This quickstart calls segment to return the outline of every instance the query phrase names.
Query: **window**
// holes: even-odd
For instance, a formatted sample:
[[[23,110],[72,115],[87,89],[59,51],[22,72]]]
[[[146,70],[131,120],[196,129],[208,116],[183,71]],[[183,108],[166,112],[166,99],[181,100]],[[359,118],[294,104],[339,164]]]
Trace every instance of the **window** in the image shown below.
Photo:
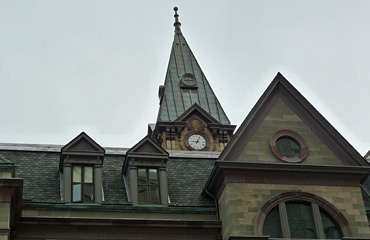
[[[197,87],[197,81],[194,75],[190,73],[185,73],[181,78],[181,88],[196,89]]]
[[[82,203],[80,202],[89,203],[99,203],[103,202],[102,170],[105,153],[105,149],[103,148],[87,135],[86,133],[82,132],[76,137],[62,148],[60,157],[59,168],[61,180],[60,183],[60,188],[61,200],[67,203]]]
[[[122,171],[126,188],[126,191],[128,199],[134,206],[139,205],[160,205],[167,206],[169,199],[168,195],[167,172],[166,167],[169,153],[159,146],[149,135],[145,137],[133,147],[127,151]]]
[[[12,172],[10,171],[0,171],[0,178],[12,178]]]
[[[342,213],[333,205],[329,202],[313,194],[299,191],[286,192],[274,197],[263,206],[258,213],[255,220],[255,227],[254,231],[257,236],[269,236],[270,238],[299,239],[341,239],[345,237],[353,237],[353,233],[348,222]]]
[[[263,235],[269,236],[272,238],[289,238],[312,239],[341,239],[342,235],[339,226],[326,214],[324,210],[313,203],[301,202],[282,202],[270,211],[266,217],[263,227]]]
[[[159,185],[158,170],[155,168],[138,168],[138,203],[141,204],[160,204],[160,190]]]
[[[300,155],[301,149],[300,145],[299,144],[295,139],[288,137],[280,137],[276,142],[276,146],[279,152],[284,156],[290,158],[297,157]]]
[[[274,155],[281,160],[287,162],[291,163],[295,163],[303,161],[307,157],[308,153],[308,147],[306,142],[302,136],[296,132],[287,129],[283,129],[274,133],[270,138],[270,147]]]
[[[72,182],[72,202],[80,202],[89,203],[94,202],[94,183],[93,170],[94,170],[93,166],[84,166],[74,165],[73,167]]]

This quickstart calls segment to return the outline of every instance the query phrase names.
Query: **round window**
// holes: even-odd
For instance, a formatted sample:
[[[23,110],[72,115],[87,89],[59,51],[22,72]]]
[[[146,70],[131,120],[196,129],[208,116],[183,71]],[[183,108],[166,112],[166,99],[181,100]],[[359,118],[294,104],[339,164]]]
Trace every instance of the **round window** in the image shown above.
[[[280,130],[276,132],[271,136],[270,141],[270,145],[271,149],[275,156],[284,161],[294,163],[303,161],[307,157],[308,153],[308,148],[307,144],[301,135],[295,132],[290,130],[284,129],[285,130]]]
[[[190,87],[195,86],[196,86],[196,79],[194,75],[189,73],[186,73],[182,76],[181,81],[184,86]]]
[[[301,149],[300,145],[294,138],[284,136],[277,139],[276,144],[277,150],[284,156],[288,158],[292,158],[297,157],[300,155]]]

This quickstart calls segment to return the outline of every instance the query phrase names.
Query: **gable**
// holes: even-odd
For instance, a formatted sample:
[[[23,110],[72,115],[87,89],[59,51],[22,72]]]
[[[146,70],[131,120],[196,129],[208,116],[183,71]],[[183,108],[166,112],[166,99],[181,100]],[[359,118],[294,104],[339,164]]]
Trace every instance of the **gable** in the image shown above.
[[[138,147],[135,152],[144,153],[163,153],[157,149],[159,148],[157,148],[152,144],[148,142],[145,142],[145,143]]]
[[[230,142],[221,154],[218,160],[235,161],[248,161],[252,162],[263,161],[269,163],[282,163],[284,162],[272,158],[270,147],[270,136],[275,132],[282,129],[297,130],[296,134],[305,136],[301,139],[308,141],[308,155],[307,159],[303,161],[303,164],[321,165],[368,166],[368,163],[364,159],[308,101],[279,73],[278,73],[241,125]]]
[[[73,145],[67,150],[72,151],[98,151],[100,150],[91,143],[85,139],[81,139]]]
[[[127,155],[138,154],[136,153],[152,154],[164,156],[168,157],[168,152],[166,151],[152,140],[150,137],[146,136],[134,146],[130,149],[127,151]]]
[[[64,153],[71,152],[69,153],[76,152],[91,152],[100,153],[104,154],[105,150],[84,132],[82,132],[75,138],[67,144],[62,148],[62,152]]]
[[[301,135],[307,143],[308,147],[308,154],[306,158],[302,163],[304,164],[321,165],[343,165],[342,162],[314,132],[281,97],[278,97],[269,110],[240,154],[237,158],[237,161],[255,162],[262,163],[282,163],[282,161],[275,156],[271,150],[269,140],[271,136],[277,131],[283,129],[289,129]]]
[[[180,116],[175,120],[175,122],[179,122],[186,121],[190,118],[195,115],[199,116],[204,121],[207,123],[218,123],[220,122],[213,117],[207,112],[203,109],[197,104],[196,103],[193,105],[188,109]]]

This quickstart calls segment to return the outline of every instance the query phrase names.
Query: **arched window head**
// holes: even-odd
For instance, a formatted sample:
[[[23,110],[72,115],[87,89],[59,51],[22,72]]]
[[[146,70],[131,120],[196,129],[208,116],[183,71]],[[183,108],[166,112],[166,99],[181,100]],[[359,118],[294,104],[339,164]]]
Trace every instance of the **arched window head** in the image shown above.
[[[263,207],[259,212],[256,218],[255,227],[255,234],[262,236],[268,236],[272,238],[315,239],[342,239],[342,237],[349,237],[353,236],[352,232],[347,221],[341,213],[331,204],[325,200],[318,197],[312,194],[301,192],[289,192],[280,195],[272,199],[267,203]]]

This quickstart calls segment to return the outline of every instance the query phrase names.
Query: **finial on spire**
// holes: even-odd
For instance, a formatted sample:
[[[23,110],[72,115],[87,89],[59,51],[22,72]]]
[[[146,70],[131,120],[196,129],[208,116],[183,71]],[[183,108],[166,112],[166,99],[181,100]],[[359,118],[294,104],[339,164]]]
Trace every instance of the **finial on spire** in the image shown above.
[[[180,29],[181,23],[179,21],[179,17],[178,12],[177,14],[178,8],[176,7],[174,7],[175,15],[174,14],[175,20],[174,26],[175,28],[175,33],[177,34],[181,34],[181,27]]]

